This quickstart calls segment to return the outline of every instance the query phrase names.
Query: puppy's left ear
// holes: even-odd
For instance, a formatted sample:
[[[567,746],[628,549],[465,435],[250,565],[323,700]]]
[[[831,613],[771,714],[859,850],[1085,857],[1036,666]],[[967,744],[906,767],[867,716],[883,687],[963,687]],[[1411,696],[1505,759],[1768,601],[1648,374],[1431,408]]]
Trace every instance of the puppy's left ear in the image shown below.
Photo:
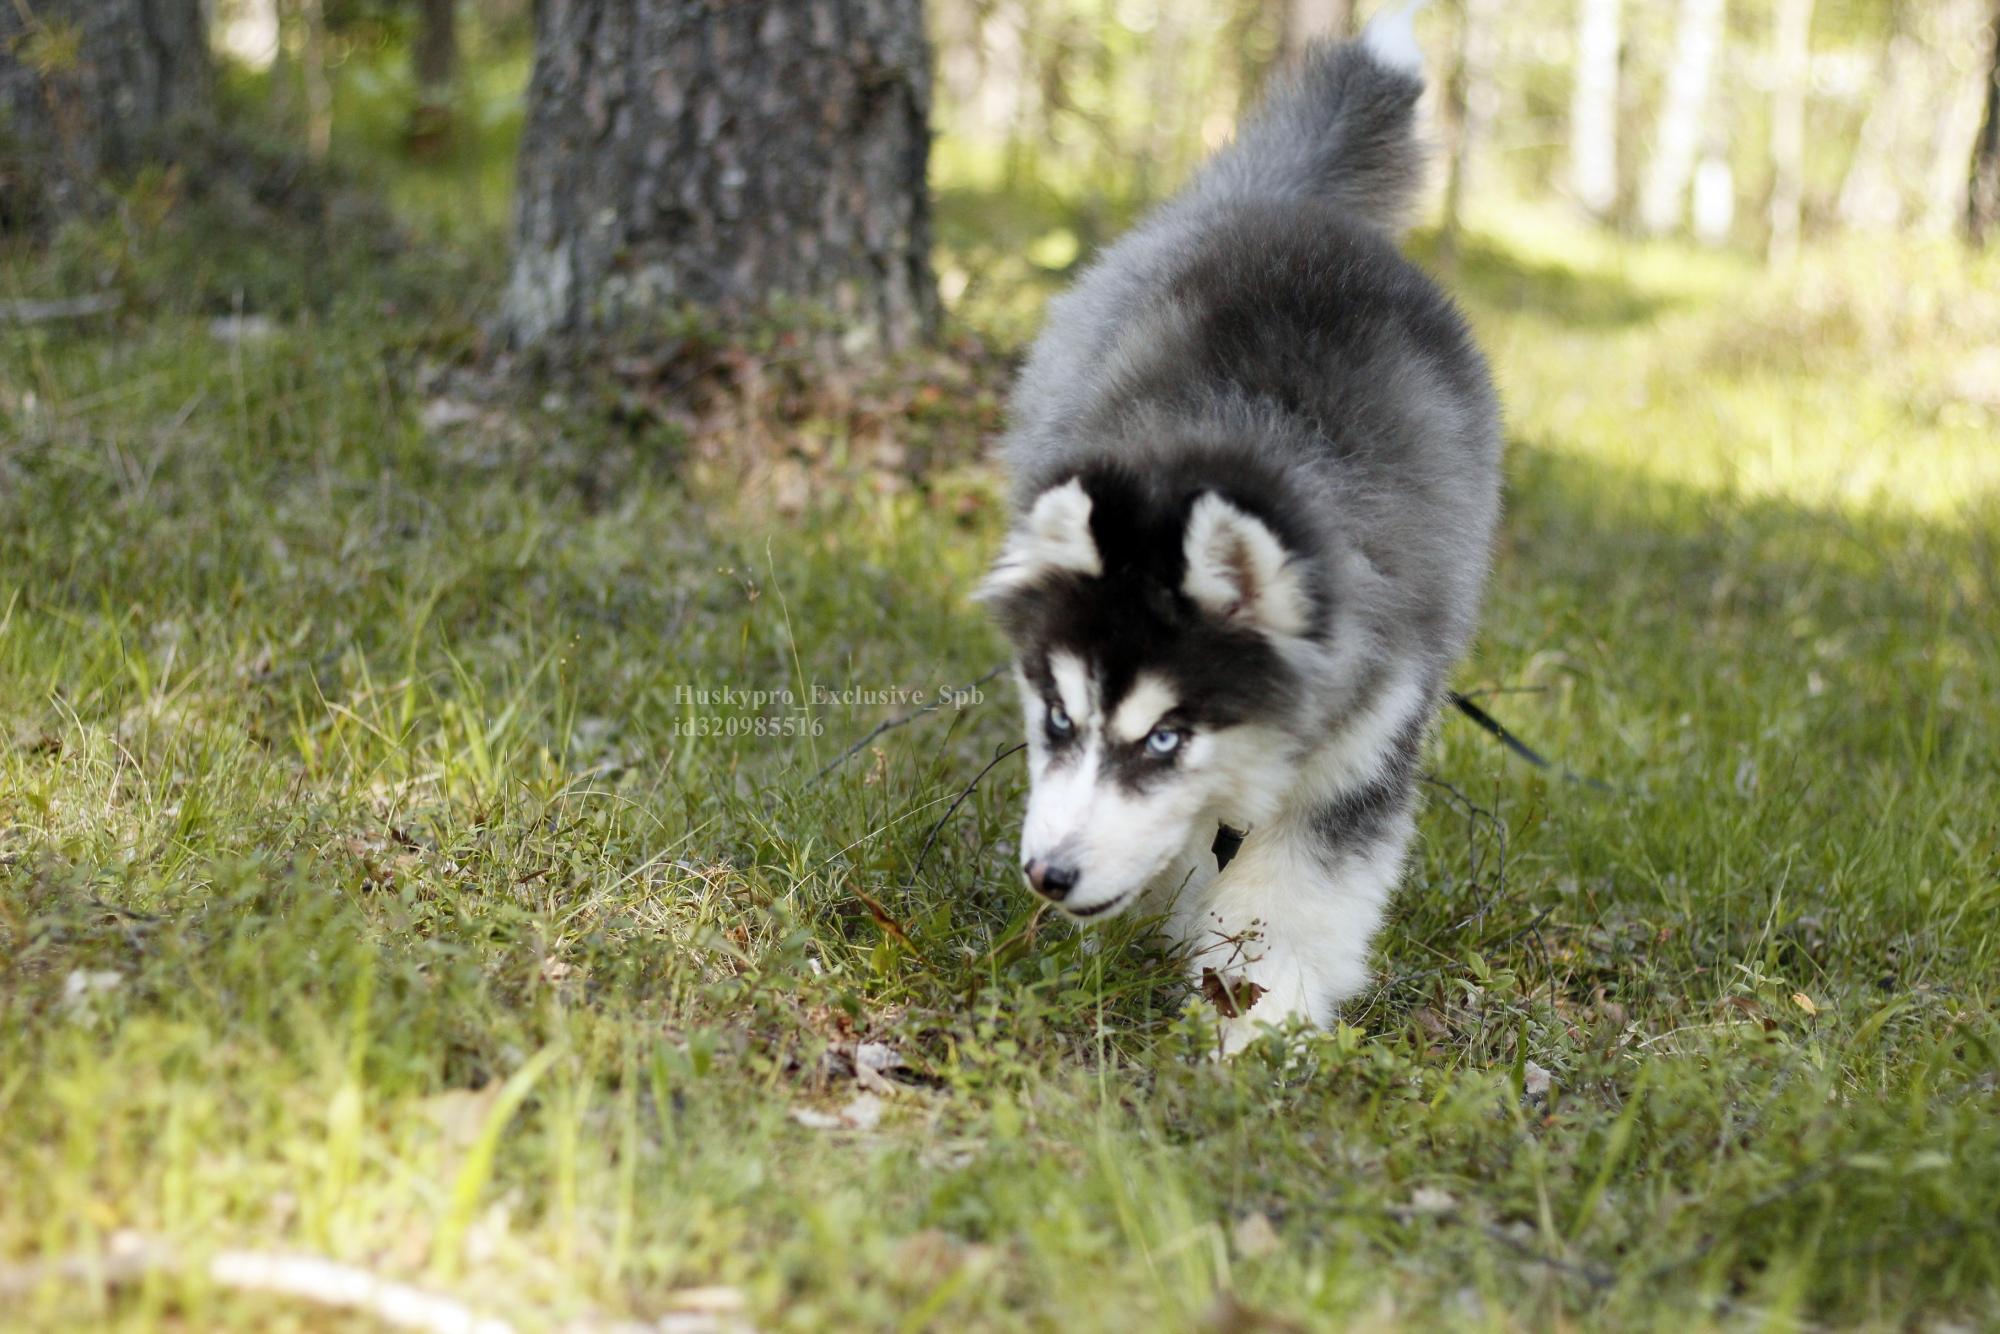
[[[1304,634],[1311,621],[1311,602],[1300,570],[1268,525],[1213,493],[1205,493],[1196,500],[1189,514],[1185,536],[1186,572],[1182,592],[1206,611],[1222,620],[1274,636],[1294,637]]]

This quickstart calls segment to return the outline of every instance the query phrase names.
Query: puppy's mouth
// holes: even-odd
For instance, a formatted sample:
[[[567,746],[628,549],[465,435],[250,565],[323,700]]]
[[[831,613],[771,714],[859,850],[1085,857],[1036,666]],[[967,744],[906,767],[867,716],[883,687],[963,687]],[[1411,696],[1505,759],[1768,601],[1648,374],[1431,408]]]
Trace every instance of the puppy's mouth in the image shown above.
[[[1054,905],[1065,915],[1075,920],[1086,921],[1110,914],[1125,905],[1133,896],[1132,892],[1127,892],[1100,903],[1086,907],[1074,908],[1061,904]]]

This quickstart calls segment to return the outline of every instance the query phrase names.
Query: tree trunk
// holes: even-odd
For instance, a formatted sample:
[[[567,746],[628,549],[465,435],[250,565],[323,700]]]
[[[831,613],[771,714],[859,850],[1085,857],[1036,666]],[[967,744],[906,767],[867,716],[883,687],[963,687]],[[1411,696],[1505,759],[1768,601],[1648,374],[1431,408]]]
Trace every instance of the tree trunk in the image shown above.
[[[1458,37],[1455,57],[1443,91],[1446,112],[1452,127],[1439,238],[1441,252],[1448,263],[1457,261],[1465,198],[1474,176],[1476,156],[1490,136],[1500,97],[1495,77],[1495,31],[1501,13],[1500,0],[1457,0]]]
[[[1975,241],[1983,244],[2000,230],[2000,6],[1996,6],[1992,37],[1993,44],[1987,84],[1984,121],[1974,150],[1968,206],[1968,228]]]
[[[414,69],[421,95],[428,100],[448,96],[455,78],[458,59],[458,46],[456,20],[456,0],[420,0],[419,26],[414,47]]]
[[[1990,78],[1989,47],[1983,15],[1986,0],[1951,0],[1930,14],[1936,36],[1931,44],[1942,87],[1936,100],[1931,137],[1931,152],[1923,191],[1924,209],[1920,222],[1921,233],[1931,236],[1948,236],[1957,230],[1967,215],[1969,197],[1967,165],[1977,141]]]
[[[297,0],[301,34],[300,67],[306,115],[305,134],[307,157],[315,163],[324,162],[330,150],[333,122],[332,91],[328,69],[326,24],[322,0]]]
[[[1617,150],[1621,0],[1580,0],[1569,128],[1570,188],[1580,206],[1600,220],[1610,217],[1616,206],[1618,194]]]
[[[1703,123],[1724,22],[1724,0],[1680,0],[1674,56],[1656,131],[1654,150],[1640,194],[1639,219],[1643,231],[1658,235],[1674,230],[1681,224],[1694,166],[1703,138]]]
[[[1853,155],[1838,197],[1837,208],[1841,221],[1851,227],[1884,231],[1896,229],[1902,221],[1906,204],[1904,182],[1909,123],[1921,112],[1924,95],[1924,49],[1910,27],[1909,5],[1899,3],[1894,10],[1894,29],[1884,56],[1878,91],[1861,126]]]
[[[786,301],[822,308],[839,321],[841,351],[903,347],[926,337],[936,320],[926,176],[930,88],[920,0],[737,0],[724,4],[663,0],[543,0],[537,12],[536,58],[521,156],[515,254],[503,322],[517,346],[577,338],[660,318],[689,301],[734,320]]]
[[[1768,213],[1767,261],[1776,267],[1788,264],[1796,257],[1800,236],[1804,178],[1805,128],[1805,102],[1810,59],[1810,30],[1813,0],[1778,0],[1772,39],[1772,60],[1775,80],[1770,112],[1770,146],[1773,174]]]
[[[0,228],[31,224],[87,209],[96,200],[98,182],[106,175],[131,171],[163,142],[162,132],[172,121],[207,112],[212,95],[203,0],[38,0],[32,5],[0,2]]]
[[[1323,38],[1345,39],[1353,35],[1354,0],[1281,0],[1280,59],[1285,62],[1294,62],[1313,41]]]
[[[451,136],[454,90],[458,60],[458,40],[456,22],[456,0],[419,0],[419,21],[412,54],[417,93],[406,136],[409,145],[415,151],[432,151]]]

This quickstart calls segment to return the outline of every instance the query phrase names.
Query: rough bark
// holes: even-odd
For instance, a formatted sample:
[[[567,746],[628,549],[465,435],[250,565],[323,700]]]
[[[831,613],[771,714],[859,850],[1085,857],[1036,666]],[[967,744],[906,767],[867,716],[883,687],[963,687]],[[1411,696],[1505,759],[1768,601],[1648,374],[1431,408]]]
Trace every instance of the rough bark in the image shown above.
[[[163,142],[166,127],[179,118],[207,113],[212,95],[203,0],[35,0],[35,4],[0,3],[0,227],[27,225],[89,209],[96,200],[101,179],[134,169]]]
[[[1322,38],[1346,39],[1354,34],[1354,0],[1281,0],[1280,57],[1286,61],[1296,60],[1313,41]]]
[[[1579,205],[1594,217],[1607,219],[1616,207],[1618,195],[1617,140],[1621,34],[1621,0],[1580,0],[1569,128],[1570,188]]]
[[[779,303],[823,309],[837,320],[844,352],[908,345],[927,335],[935,320],[926,175],[930,86],[919,0],[544,0],[537,13],[536,60],[521,158],[514,262],[503,322],[519,346],[566,340],[658,319],[690,301],[736,319]]]
[[[1676,23],[1675,50],[1655,134],[1654,149],[1640,193],[1638,222],[1647,233],[1662,234],[1678,228],[1684,215],[1693,170],[1703,142],[1706,110],[1724,23],[1724,0],[1680,0]]]
[[[1992,35],[1992,50],[1987,83],[1984,121],[1974,151],[1968,205],[1968,229],[1975,240],[1983,244],[2000,232],[2000,5],[1996,5]]]
[[[1774,265],[1785,265],[1796,257],[1799,243],[1804,184],[1805,104],[1810,58],[1810,34],[1813,0],[1778,0],[1771,42],[1774,83],[1770,111],[1770,150],[1774,174],[1769,199],[1767,261]]]

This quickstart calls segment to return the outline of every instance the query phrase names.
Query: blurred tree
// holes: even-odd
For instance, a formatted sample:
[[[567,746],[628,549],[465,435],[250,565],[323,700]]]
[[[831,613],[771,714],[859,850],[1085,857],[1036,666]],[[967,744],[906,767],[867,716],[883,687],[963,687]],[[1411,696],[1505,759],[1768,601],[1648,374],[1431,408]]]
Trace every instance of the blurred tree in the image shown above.
[[[2000,230],[2000,4],[1996,4],[1991,33],[1992,50],[1988,70],[1984,119],[1974,152],[1968,211],[1969,230],[1974,239],[1983,244]]]
[[[1810,60],[1810,34],[1813,0],[1776,0],[1771,55],[1774,81],[1770,109],[1770,148],[1773,176],[1769,202],[1767,258],[1774,266],[1789,263],[1796,255],[1800,237],[1805,165],[1805,106]]]
[[[1477,157],[1489,138],[1499,104],[1497,27],[1502,12],[1500,0],[1455,0],[1458,40],[1443,92],[1446,115],[1452,130],[1440,226],[1440,246],[1448,261],[1457,255],[1464,200]]]
[[[203,0],[9,0],[0,4],[0,228],[31,224],[89,207],[105,174],[129,171],[166,144],[162,132],[176,119],[208,112],[212,85]]]
[[[1621,0],[1579,0],[1575,59],[1569,123],[1570,188],[1577,202],[1594,217],[1607,219],[1616,207],[1618,195],[1617,149]]]
[[[434,149],[450,136],[459,52],[455,0],[418,0],[418,23],[411,51],[417,91],[407,136],[411,148],[421,150]]]
[[[1286,61],[1296,60],[1313,40],[1324,37],[1344,39],[1354,35],[1354,0],[1281,0],[1280,34],[1280,58]]]
[[[1986,14],[1992,0],[1943,0],[1930,16],[1936,39],[1931,43],[1939,68],[1941,86],[1935,101],[1930,129],[1931,149],[1923,190],[1922,233],[1944,237],[1958,231],[1967,217],[1969,185],[1967,164],[1978,138],[1989,79],[1991,46],[1986,39]]]
[[[324,0],[279,0],[280,49],[292,63],[285,70],[296,77],[296,90],[285,80],[274,81],[273,88],[281,119],[288,121],[298,113],[293,108],[302,103],[306,154],[311,161],[322,162],[330,150],[333,121],[332,88],[329,71],[327,14]]]
[[[1908,0],[1899,0],[1890,7],[1892,31],[1881,60],[1881,73],[1838,196],[1837,209],[1841,221],[1850,227],[1890,231],[1902,222],[1905,202],[1901,179],[1908,127],[1922,111],[1925,94],[1925,51],[1912,27],[1914,15]]]
[[[1650,235],[1673,231],[1682,222],[1693,169],[1704,138],[1704,125],[1710,88],[1724,29],[1724,0],[1680,0],[1676,21],[1675,51],[1656,128],[1654,147],[1639,197],[1639,222]]]
[[[936,312],[926,180],[930,83],[920,0],[745,0],[720,6],[665,0],[545,0],[537,12],[535,64],[520,158],[516,248],[503,321],[516,344],[537,344],[654,319],[689,301],[738,317],[789,299],[827,308],[840,322],[842,351],[909,345],[932,331]]]

